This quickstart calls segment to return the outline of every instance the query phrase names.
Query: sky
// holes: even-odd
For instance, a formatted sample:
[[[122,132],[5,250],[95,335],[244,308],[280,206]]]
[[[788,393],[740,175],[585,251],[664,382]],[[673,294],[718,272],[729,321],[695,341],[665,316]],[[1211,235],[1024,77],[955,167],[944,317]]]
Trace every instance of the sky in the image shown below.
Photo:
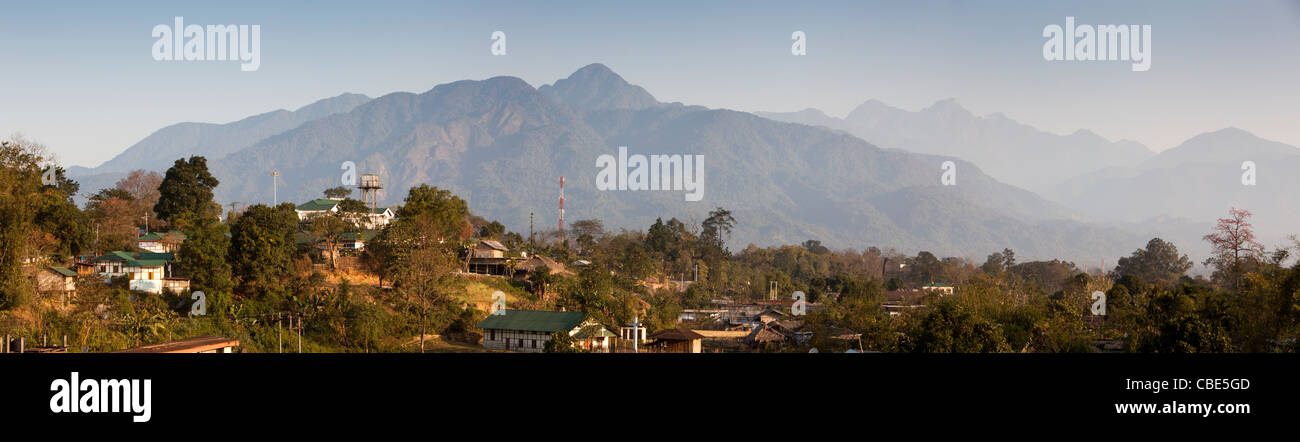
[[[0,138],[17,133],[46,145],[64,165],[97,166],[158,129],[177,122],[227,122],[278,109],[292,109],[348,91],[376,97],[393,92],[422,92],[442,83],[504,75],[518,76],[535,87],[551,83],[592,62],[604,63],[632,83],[643,86],[659,100],[747,111],[793,111],[813,107],[840,117],[870,98],[913,111],[950,97],[979,115],[998,113],[1060,135],[1086,128],[1112,140],[1134,139],[1159,152],[1198,134],[1235,125],[1265,138],[1300,145],[1300,0],[1243,2],[1177,1],[789,2],[571,2],[236,2],[27,2],[5,5],[0,21]],[[1122,61],[1047,61],[1042,57],[1045,25],[1064,26],[1067,15],[1080,24],[1152,25],[1151,70],[1136,73]],[[260,25],[261,66],[247,73],[231,61],[155,61],[151,54],[155,25],[170,25],[178,15],[188,24]],[[794,30],[807,34],[807,55],[795,56],[790,52]],[[491,55],[492,32],[506,32],[506,56]]]

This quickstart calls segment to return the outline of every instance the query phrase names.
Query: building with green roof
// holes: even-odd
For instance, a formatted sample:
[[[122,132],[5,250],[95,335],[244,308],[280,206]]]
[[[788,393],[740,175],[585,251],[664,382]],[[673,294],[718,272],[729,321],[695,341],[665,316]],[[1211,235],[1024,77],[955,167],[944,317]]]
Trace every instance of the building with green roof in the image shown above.
[[[100,256],[94,259],[96,272],[106,280],[125,276],[129,282],[129,289],[161,294],[163,290],[182,291],[189,288],[189,279],[175,277],[172,272],[172,263],[175,258],[173,253],[115,251]]]
[[[580,347],[592,352],[608,352],[610,341],[616,335],[597,322],[584,318],[584,314],[579,312],[528,310],[502,310],[494,312],[476,326],[484,331],[483,347],[491,349],[530,352],[541,352],[553,333],[564,332],[574,337]]]

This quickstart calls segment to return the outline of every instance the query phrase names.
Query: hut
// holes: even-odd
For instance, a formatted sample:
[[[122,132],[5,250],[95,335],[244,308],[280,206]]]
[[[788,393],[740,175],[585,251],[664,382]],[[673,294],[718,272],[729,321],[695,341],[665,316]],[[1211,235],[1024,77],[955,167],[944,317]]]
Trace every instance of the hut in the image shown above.
[[[649,337],[653,340],[646,347],[656,352],[667,353],[701,353],[704,336],[692,330],[684,328],[676,328],[663,330],[656,332]]]

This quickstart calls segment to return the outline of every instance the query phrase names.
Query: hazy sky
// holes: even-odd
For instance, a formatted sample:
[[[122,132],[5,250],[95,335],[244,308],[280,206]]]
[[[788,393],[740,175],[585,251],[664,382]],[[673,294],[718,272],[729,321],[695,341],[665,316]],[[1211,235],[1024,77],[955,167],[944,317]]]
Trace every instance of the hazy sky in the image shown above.
[[[227,122],[280,108],[292,109],[345,91],[377,96],[396,91],[422,92],[446,81],[516,75],[535,86],[550,83],[591,62],[602,62],[662,100],[749,111],[787,111],[815,107],[840,117],[870,97],[913,111],[950,96],[979,115],[997,112],[1045,130],[1065,134],[1085,127],[1111,139],[1134,139],[1160,151],[1199,133],[1234,125],[1268,138],[1300,146],[1300,0],[1233,2],[1000,2],[694,2],[477,2],[473,5],[421,2],[210,2],[198,3],[28,2],[5,5],[0,22],[0,137],[19,132],[50,147],[65,165],[97,166],[159,128],[182,121]],[[1044,26],[1063,23],[1072,15],[1078,24],[1150,24],[1153,37],[1151,70],[1134,73],[1127,62],[1048,62],[1042,56]],[[151,58],[153,26],[170,23],[179,15],[189,24],[261,25],[261,70],[241,73],[237,62],[164,62]],[[490,35],[498,29],[507,33],[507,56],[490,55]],[[790,55],[791,32],[805,31],[809,53],[801,57]]]

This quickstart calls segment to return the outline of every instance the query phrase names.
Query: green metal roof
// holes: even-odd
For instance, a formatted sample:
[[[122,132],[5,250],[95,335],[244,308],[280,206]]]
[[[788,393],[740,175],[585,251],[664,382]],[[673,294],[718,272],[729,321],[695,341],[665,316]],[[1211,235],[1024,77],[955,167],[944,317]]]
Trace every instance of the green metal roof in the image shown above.
[[[119,261],[124,262],[126,266],[143,267],[159,267],[174,259],[174,255],[170,253],[137,252],[121,251],[116,251],[101,256],[95,259],[95,261]]]
[[[76,272],[64,267],[57,267],[51,266],[50,269],[64,276],[71,277],[76,277],[77,273]]]
[[[340,203],[340,200],[334,200],[326,198],[320,198],[322,199],[317,199],[298,205],[295,209],[302,211],[325,211],[330,210]]]
[[[490,315],[478,324],[477,328],[484,329],[513,330],[543,332],[571,331],[583,322],[583,312],[544,311],[526,310],[504,310],[504,314],[496,314]]]
[[[589,325],[591,326],[584,327],[572,336],[576,338],[587,338],[610,337],[618,336],[616,334],[610,331],[601,325]]]
[[[138,238],[137,241],[153,241],[162,240],[168,237],[175,239],[183,240],[187,238],[181,231],[172,231],[165,233],[155,232],[149,233]]]

